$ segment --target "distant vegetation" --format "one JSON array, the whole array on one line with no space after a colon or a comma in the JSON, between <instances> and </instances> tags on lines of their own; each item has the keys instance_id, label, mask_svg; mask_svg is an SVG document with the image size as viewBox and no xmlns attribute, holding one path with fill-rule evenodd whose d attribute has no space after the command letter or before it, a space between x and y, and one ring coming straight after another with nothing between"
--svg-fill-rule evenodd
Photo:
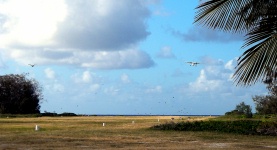
<instances>
[{"instance_id":1,"label":"distant vegetation","mask_svg":"<svg viewBox=\"0 0 277 150\"><path fill-rule=\"evenodd\" d=\"M251 106L246 104L242 102L236 106L234 110L225 113L225 115L206 121L191 121L183 122L185 121L179 122L168 122L164 124L156 125L150 128L157 130L165 130L188 131L209 131L222 132L242 134L253 135L266 135L277 136L277 85L276 78L270 82L265 82L269 91L268 95L262 96L255 96L252 98L255 103L256 114L253 114Z\"/></svg>"},{"instance_id":2,"label":"distant vegetation","mask_svg":"<svg viewBox=\"0 0 277 150\"><path fill-rule=\"evenodd\" d=\"M66 112L60 114L48 112L41 113L42 116L53 116L51 117L60 116L78 116L74 113Z\"/></svg>"},{"instance_id":3,"label":"distant vegetation","mask_svg":"<svg viewBox=\"0 0 277 150\"><path fill-rule=\"evenodd\" d=\"M247 105L243 102L242 102L238 105L237 105L235 109L229 112L226 112L225 115L232 115L239 116L243 118L252 118L252 109L250 105Z\"/></svg>"},{"instance_id":4,"label":"distant vegetation","mask_svg":"<svg viewBox=\"0 0 277 150\"><path fill-rule=\"evenodd\" d=\"M179 122L168 122L164 124L155 125L150 129L161 130L165 130L188 131L211 131L222 132L242 134L253 135L266 135L277 136L277 112L273 113L277 108L275 104L275 97L271 95L267 96L261 97L260 96L258 101L255 96L253 99L256 103L256 109L257 113L252 115L251 107L243 102L237 105L235 109L229 112L226 112L224 116L222 116L206 121L191 121L183 122L185 121ZM277 86L274 86L275 89Z\"/></svg>"},{"instance_id":5,"label":"distant vegetation","mask_svg":"<svg viewBox=\"0 0 277 150\"><path fill-rule=\"evenodd\" d=\"M58 113L44 112L45 113L29 114L0 114L0 118L16 118L31 117L60 117L62 116L66 117L73 116L78 116L77 114L73 113L66 112L59 114Z\"/></svg>"},{"instance_id":6,"label":"distant vegetation","mask_svg":"<svg viewBox=\"0 0 277 150\"><path fill-rule=\"evenodd\" d=\"M187 131L212 131L221 132L234 133L252 135L270 135L277 136L277 122L275 121L250 120L238 120L240 119L234 120L236 119L230 120L226 120L219 117L215 120L201 121L196 121L188 122L190 121L184 122L180 122L174 123L176 122L170 122L163 124L153 126L152 129L166 130Z\"/></svg>"}]
</instances>

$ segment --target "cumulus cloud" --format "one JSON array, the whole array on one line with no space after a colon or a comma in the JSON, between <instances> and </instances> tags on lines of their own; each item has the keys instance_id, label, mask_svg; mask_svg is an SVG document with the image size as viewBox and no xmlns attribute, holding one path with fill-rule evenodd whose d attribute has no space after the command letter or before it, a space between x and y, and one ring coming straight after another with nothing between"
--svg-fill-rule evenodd
<instances>
[{"instance_id":1,"label":"cumulus cloud","mask_svg":"<svg viewBox=\"0 0 277 150\"><path fill-rule=\"evenodd\" d=\"M57 92L64 92L65 90L65 89L64 85L63 85L59 83L55 83L54 86L53 84L51 88L53 88L51 89Z\"/></svg>"},{"instance_id":2,"label":"cumulus cloud","mask_svg":"<svg viewBox=\"0 0 277 150\"><path fill-rule=\"evenodd\" d=\"M229 60L225 65L224 67L225 69L234 70L234 68L237 66L235 66L237 62L236 63L236 59L232 59L234 60Z\"/></svg>"},{"instance_id":3,"label":"cumulus cloud","mask_svg":"<svg viewBox=\"0 0 277 150\"><path fill-rule=\"evenodd\" d=\"M44 68L44 73L47 80L43 80L44 84L43 88L44 86L46 90L46 91L51 92L49 93L56 92L61 93L66 91L66 86L64 84L56 74L56 72L51 68L46 68L45 70Z\"/></svg>"},{"instance_id":4,"label":"cumulus cloud","mask_svg":"<svg viewBox=\"0 0 277 150\"><path fill-rule=\"evenodd\" d=\"M162 91L162 86L158 85L157 86L150 88L146 89L146 91L144 92L149 93L161 93Z\"/></svg>"},{"instance_id":5,"label":"cumulus cloud","mask_svg":"<svg viewBox=\"0 0 277 150\"><path fill-rule=\"evenodd\" d=\"M256 84L255 86L247 87L241 87L235 86L234 81L230 77L234 74L234 69L231 69L230 66L234 66L236 63L235 59L230 60L226 62L224 62L218 59L213 59L213 64L209 65L205 65L200 71L197 77L194 81L182 85L176 86L175 90L182 94L189 101L187 102L195 103L195 106L203 105L202 106L206 112L216 112L220 114L224 114L225 112L230 110L238 104L243 101L250 105L254 106L253 100L250 98L254 95L264 94L266 90L265 86L261 83Z\"/></svg>"},{"instance_id":6,"label":"cumulus cloud","mask_svg":"<svg viewBox=\"0 0 277 150\"><path fill-rule=\"evenodd\" d=\"M85 71L84 73L83 71L82 80L83 81L87 83L91 81L91 75L89 71Z\"/></svg>"},{"instance_id":7,"label":"cumulus cloud","mask_svg":"<svg viewBox=\"0 0 277 150\"><path fill-rule=\"evenodd\" d=\"M197 26L193 26L192 28L185 32L178 31L173 29L170 29L171 33L175 36L185 41L200 42L204 41L205 42L223 42L223 43L239 41L243 41L243 35L239 34L233 34L216 30L209 29L204 27Z\"/></svg>"},{"instance_id":8,"label":"cumulus cloud","mask_svg":"<svg viewBox=\"0 0 277 150\"><path fill-rule=\"evenodd\" d=\"M90 53L92 52L75 53L76 56L81 56L82 60L81 64L79 64L83 67L89 67L103 69L131 69L142 68L146 68L150 67L154 65L153 61L148 54L142 51L138 50L132 50L134 49L130 50L120 51L109 52L103 51L105 52L98 52Z\"/></svg>"},{"instance_id":9,"label":"cumulus cloud","mask_svg":"<svg viewBox=\"0 0 277 150\"><path fill-rule=\"evenodd\" d=\"M0 46L5 53L13 59L24 64L32 63L41 64L65 64L102 69L130 69L149 67L154 64L148 54L135 48L139 42L147 38L150 33L147 30L147 20L150 16L150 12L145 3L139 0L120 0L116 1L104 0L96 0L92 1L88 0L51 0L47 1L41 0L29 0L23 1L9 0L7 1L0 1L0 33L1 31L0 39L1 41ZM118 63L115 62L119 59Z\"/></svg>"},{"instance_id":10,"label":"cumulus cloud","mask_svg":"<svg viewBox=\"0 0 277 150\"><path fill-rule=\"evenodd\" d=\"M207 91L212 91L217 89L221 87L223 82L221 81L223 80L217 79L208 79L206 73L206 71L205 70L201 70L199 76L195 82L189 84L189 85L192 90L192 91L196 92Z\"/></svg>"},{"instance_id":11,"label":"cumulus cloud","mask_svg":"<svg viewBox=\"0 0 277 150\"><path fill-rule=\"evenodd\" d=\"M41 0L29 0L23 1L11 0L6 1L1 1L0 3L1 25L1 30L2 32L0 36L2 46L13 47L31 46L50 45L52 36L56 33L58 23L64 20L66 15L66 6L63 0L51 0L47 1Z\"/></svg>"},{"instance_id":12,"label":"cumulus cloud","mask_svg":"<svg viewBox=\"0 0 277 150\"><path fill-rule=\"evenodd\" d=\"M44 71L47 78L50 79L55 79L55 74L54 70L53 70L50 68L46 68Z\"/></svg>"},{"instance_id":13,"label":"cumulus cloud","mask_svg":"<svg viewBox=\"0 0 277 150\"><path fill-rule=\"evenodd\" d=\"M165 46L164 48L163 46L157 54L157 57L162 58L175 58L175 56L172 52L172 51L171 47Z\"/></svg>"},{"instance_id":14,"label":"cumulus cloud","mask_svg":"<svg viewBox=\"0 0 277 150\"><path fill-rule=\"evenodd\" d=\"M233 74L234 69L230 66L234 66L234 60L231 60L227 62L226 63L219 59L214 59L210 57L204 57L203 60L207 60L205 62L207 63L203 69L201 69L200 73L196 81L189 83L189 87L191 91L196 92L204 92L213 91L224 90L224 88L232 87L233 81L230 79Z\"/></svg>"},{"instance_id":15,"label":"cumulus cloud","mask_svg":"<svg viewBox=\"0 0 277 150\"><path fill-rule=\"evenodd\" d=\"M97 77L93 75L90 71L85 71L81 73L77 73L75 74L71 76L73 77L71 77L75 83L91 83L93 79L93 78L97 78Z\"/></svg>"},{"instance_id":16,"label":"cumulus cloud","mask_svg":"<svg viewBox=\"0 0 277 150\"><path fill-rule=\"evenodd\" d=\"M121 77L121 81L126 84L131 82L131 80L130 80L128 75L126 74L122 74Z\"/></svg>"},{"instance_id":17,"label":"cumulus cloud","mask_svg":"<svg viewBox=\"0 0 277 150\"><path fill-rule=\"evenodd\" d=\"M89 88L91 92L97 92L100 88L101 86L98 84L92 84L92 86L91 84Z\"/></svg>"},{"instance_id":18,"label":"cumulus cloud","mask_svg":"<svg viewBox=\"0 0 277 150\"><path fill-rule=\"evenodd\" d=\"M146 29L146 18L148 18L150 14L149 10L138 0L133 1L125 0L112 1L102 0L84 0L80 1L76 0L69 0L67 2L69 9L68 15L65 21L59 25L59 30L57 34L58 45L68 48L86 49L88 50L93 49L94 51L101 50L115 50L124 48L134 44L146 38L150 33Z\"/></svg>"}]
</instances>

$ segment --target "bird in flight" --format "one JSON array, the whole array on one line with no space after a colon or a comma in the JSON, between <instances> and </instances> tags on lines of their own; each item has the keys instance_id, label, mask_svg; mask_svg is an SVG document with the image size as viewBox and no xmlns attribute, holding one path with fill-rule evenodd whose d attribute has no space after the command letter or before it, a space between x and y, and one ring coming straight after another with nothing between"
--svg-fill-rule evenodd
<instances>
[{"instance_id":1,"label":"bird in flight","mask_svg":"<svg viewBox=\"0 0 277 150\"><path fill-rule=\"evenodd\" d=\"M195 62L185 62L191 65L189 66L196 66L201 63Z\"/></svg>"},{"instance_id":2,"label":"bird in flight","mask_svg":"<svg viewBox=\"0 0 277 150\"><path fill-rule=\"evenodd\" d=\"M36 64L27 64L30 65L32 67L36 66L34 65Z\"/></svg>"}]
</instances>

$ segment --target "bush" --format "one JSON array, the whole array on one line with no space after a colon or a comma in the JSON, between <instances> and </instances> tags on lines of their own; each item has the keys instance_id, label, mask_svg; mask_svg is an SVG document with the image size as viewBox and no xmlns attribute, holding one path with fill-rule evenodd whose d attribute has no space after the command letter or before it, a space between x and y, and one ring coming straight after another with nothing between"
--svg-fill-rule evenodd
<instances>
[{"instance_id":1,"label":"bush","mask_svg":"<svg viewBox=\"0 0 277 150\"><path fill-rule=\"evenodd\" d=\"M237 116L241 118L252 118L253 114L252 115L252 110L250 106L251 105L247 105L243 102L242 102L238 105L237 105L235 109L229 112L226 112L225 115L228 115Z\"/></svg>"},{"instance_id":2,"label":"bush","mask_svg":"<svg viewBox=\"0 0 277 150\"><path fill-rule=\"evenodd\" d=\"M176 123L172 122L158 125L151 127L151 129L166 130L188 131L215 131L220 132L235 133L241 134L262 135L272 135L277 136L277 123L275 122L265 122L254 120L246 120L226 121L217 121L211 120L209 121L205 121L185 122L180 122Z\"/></svg>"},{"instance_id":3,"label":"bush","mask_svg":"<svg viewBox=\"0 0 277 150\"><path fill-rule=\"evenodd\" d=\"M58 115L61 116L78 116L74 113L65 112L61 114Z\"/></svg>"},{"instance_id":4,"label":"bush","mask_svg":"<svg viewBox=\"0 0 277 150\"><path fill-rule=\"evenodd\" d=\"M43 116L52 116L50 117L58 116L58 114L57 113L45 112L40 114Z\"/></svg>"}]
</instances>

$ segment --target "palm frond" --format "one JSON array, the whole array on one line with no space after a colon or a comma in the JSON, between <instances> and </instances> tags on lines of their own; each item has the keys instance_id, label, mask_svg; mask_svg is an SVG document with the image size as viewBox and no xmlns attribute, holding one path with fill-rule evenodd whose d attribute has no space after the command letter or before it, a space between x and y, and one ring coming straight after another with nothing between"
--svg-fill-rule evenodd
<instances>
[{"instance_id":1,"label":"palm frond","mask_svg":"<svg viewBox=\"0 0 277 150\"><path fill-rule=\"evenodd\" d=\"M237 85L248 85L255 84L260 78L264 80L267 74L267 69L273 70L272 69L277 69L277 52L276 54L277 46L277 35L276 33L271 36L267 38L263 41L255 45L244 52L240 59L237 68L236 66L236 71L234 75L235 82L237 82Z\"/></svg>"},{"instance_id":2,"label":"palm frond","mask_svg":"<svg viewBox=\"0 0 277 150\"><path fill-rule=\"evenodd\" d=\"M195 19L195 23L203 24L211 28L216 29L220 29L226 31L247 31L249 26L248 26L246 21L245 18L248 18L251 6L248 5L255 0L212 0L204 3L197 7L198 11L196 13Z\"/></svg>"},{"instance_id":3,"label":"palm frond","mask_svg":"<svg viewBox=\"0 0 277 150\"><path fill-rule=\"evenodd\" d=\"M242 48L250 47L242 55L238 61L238 64L236 68L236 71L233 77L237 83L237 85L250 85L256 83L260 78L264 79L267 75L269 70L275 71L277 68L277 0L210 0L200 5L195 9L198 9L195 19L195 23L203 24L211 28L215 29L219 29L224 31L243 32L247 32L245 42Z\"/></svg>"}]
</instances>

